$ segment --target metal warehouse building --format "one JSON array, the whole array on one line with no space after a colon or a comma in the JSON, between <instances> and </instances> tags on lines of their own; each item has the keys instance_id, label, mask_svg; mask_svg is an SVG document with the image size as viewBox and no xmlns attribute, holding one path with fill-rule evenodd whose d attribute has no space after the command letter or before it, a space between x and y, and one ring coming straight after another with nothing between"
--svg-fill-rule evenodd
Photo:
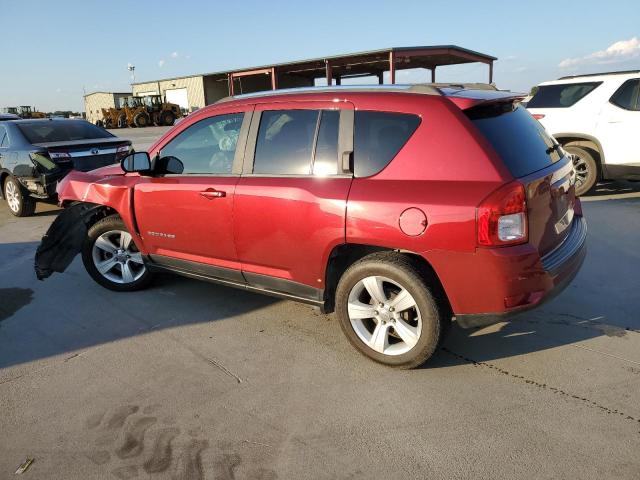
<instances>
[{"instance_id":1,"label":"metal warehouse building","mask_svg":"<svg viewBox=\"0 0 640 480\"><path fill-rule=\"evenodd\" d=\"M233 70L144 82L133 83L133 95L140 96L158 94L165 96L167 101L177 104L185 111L190 112L213 103L226 96L272 89L312 86L318 81L333 85L340 85L342 81L347 79L369 77L377 78L378 83L383 84L383 73L388 72L389 83L396 84L396 72L400 70L422 68L431 71L430 78L424 78L425 82L436 82L436 69L440 66L479 62L488 65L488 80L490 84L493 80L493 63L497 58L453 45L445 46L424 46L392 48L296 61L238 70Z\"/></svg>"},{"instance_id":2,"label":"metal warehouse building","mask_svg":"<svg viewBox=\"0 0 640 480\"><path fill-rule=\"evenodd\" d=\"M119 106L119 99L131 95L130 93L93 92L84 96L84 103L86 115L86 120L94 124L103 117L101 109L104 108L114 108Z\"/></svg>"}]
</instances>

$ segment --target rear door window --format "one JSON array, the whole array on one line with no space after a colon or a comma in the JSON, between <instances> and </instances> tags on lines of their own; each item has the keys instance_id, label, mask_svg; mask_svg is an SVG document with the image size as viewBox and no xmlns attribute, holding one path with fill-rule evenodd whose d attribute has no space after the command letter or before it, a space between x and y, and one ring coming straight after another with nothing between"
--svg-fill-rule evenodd
<instances>
[{"instance_id":1,"label":"rear door window","mask_svg":"<svg viewBox=\"0 0 640 480\"><path fill-rule=\"evenodd\" d=\"M619 107L628 110L636 111L640 110L640 79L632 79L634 80L629 80L622 84L619 88L613 95L610 100L610 102Z\"/></svg>"},{"instance_id":2,"label":"rear door window","mask_svg":"<svg viewBox=\"0 0 640 480\"><path fill-rule=\"evenodd\" d=\"M375 175L385 168L397 154L415 131L420 123L420 117L412 114L395 113L372 111L356 111L354 121L354 173L356 177L365 177Z\"/></svg>"},{"instance_id":3,"label":"rear door window","mask_svg":"<svg viewBox=\"0 0 640 480\"><path fill-rule=\"evenodd\" d=\"M313 163L313 174L321 176L337 174L338 158L338 147L339 127L340 111L336 110L326 110L321 112L320 122L317 136L315 152Z\"/></svg>"},{"instance_id":4,"label":"rear door window","mask_svg":"<svg viewBox=\"0 0 640 480\"><path fill-rule=\"evenodd\" d=\"M537 91L527 104L527 108L566 108L573 105L597 88L603 82L582 82L580 83L575 83L548 85L539 86Z\"/></svg>"},{"instance_id":5,"label":"rear door window","mask_svg":"<svg viewBox=\"0 0 640 480\"><path fill-rule=\"evenodd\" d=\"M253 173L258 174L268 174L305 175L310 174L314 139L318 121L319 110L277 110L262 112L255 153Z\"/></svg>"},{"instance_id":6,"label":"rear door window","mask_svg":"<svg viewBox=\"0 0 640 480\"><path fill-rule=\"evenodd\" d=\"M510 104L499 103L470 109L465 112L475 125L491 144L502 159L514 177L521 177L542 169L556 162L562 158L556 143L540 123L531 116L523 107Z\"/></svg>"}]
</instances>

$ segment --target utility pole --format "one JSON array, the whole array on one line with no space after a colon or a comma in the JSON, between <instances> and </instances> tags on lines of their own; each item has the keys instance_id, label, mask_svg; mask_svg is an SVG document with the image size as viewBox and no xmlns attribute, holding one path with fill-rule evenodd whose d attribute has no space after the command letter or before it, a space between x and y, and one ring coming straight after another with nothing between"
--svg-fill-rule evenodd
<instances>
[{"instance_id":1,"label":"utility pole","mask_svg":"<svg viewBox=\"0 0 640 480\"><path fill-rule=\"evenodd\" d=\"M132 84L135 83L135 66L131 64L128 64L128 69L132 74Z\"/></svg>"}]
</instances>

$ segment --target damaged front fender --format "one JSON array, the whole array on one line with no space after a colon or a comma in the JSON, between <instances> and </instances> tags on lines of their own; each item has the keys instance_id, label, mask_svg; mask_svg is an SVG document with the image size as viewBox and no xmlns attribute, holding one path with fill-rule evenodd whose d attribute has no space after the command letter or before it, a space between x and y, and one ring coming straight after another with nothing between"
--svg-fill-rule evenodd
<instances>
[{"instance_id":1,"label":"damaged front fender","mask_svg":"<svg viewBox=\"0 0 640 480\"><path fill-rule=\"evenodd\" d=\"M42 239L35 256L35 271L38 279L43 280L55 272L63 273L70 264L74 258L81 250L89 228L100 211L106 208L102 205L87 203L77 203L67 208L55 219Z\"/></svg>"}]
</instances>

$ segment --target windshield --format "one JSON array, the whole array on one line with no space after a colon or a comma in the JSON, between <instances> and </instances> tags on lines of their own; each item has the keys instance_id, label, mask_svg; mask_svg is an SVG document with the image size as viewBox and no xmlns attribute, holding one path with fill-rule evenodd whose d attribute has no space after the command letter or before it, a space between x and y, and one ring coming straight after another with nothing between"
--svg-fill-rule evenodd
<instances>
[{"instance_id":1,"label":"windshield","mask_svg":"<svg viewBox=\"0 0 640 480\"><path fill-rule=\"evenodd\" d=\"M42 143L55 142L114 137L111 133L102 128L85 121L42 121L44 122L24 123L17 124L18 127L28 141L33 144Z\"/></svg>"}]
</instances>

